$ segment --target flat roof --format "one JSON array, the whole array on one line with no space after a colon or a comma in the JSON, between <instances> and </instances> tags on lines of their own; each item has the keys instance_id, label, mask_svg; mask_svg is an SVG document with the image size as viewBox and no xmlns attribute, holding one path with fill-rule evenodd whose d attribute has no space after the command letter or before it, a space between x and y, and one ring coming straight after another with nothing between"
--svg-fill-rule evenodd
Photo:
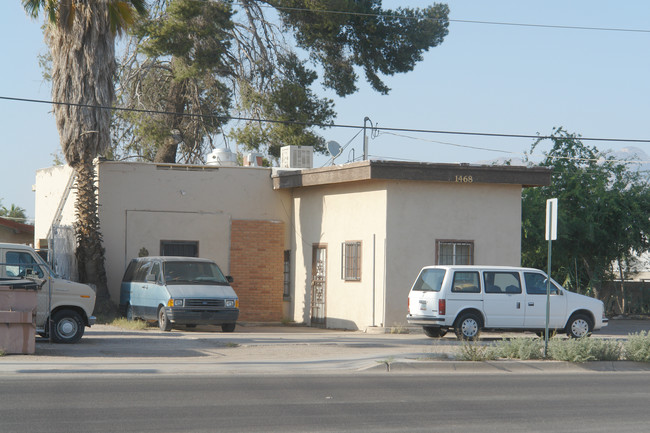
<instances>
[{"instance_id":1,"label":"flat roof","mask_svg":"<svg viewBox=\"0 0 650 433\"><path fill-rule=\"evenodd\" d=\"M498 165L484 165L412 162L377 160L367 160L358 162L320 168L297 170L278 169L272 176L274 189L282 189L374 180L392 180L431 181L449 183L509 184L529 187L548 186L551 182L552 168Z\"/></svg>"}]
</instances>

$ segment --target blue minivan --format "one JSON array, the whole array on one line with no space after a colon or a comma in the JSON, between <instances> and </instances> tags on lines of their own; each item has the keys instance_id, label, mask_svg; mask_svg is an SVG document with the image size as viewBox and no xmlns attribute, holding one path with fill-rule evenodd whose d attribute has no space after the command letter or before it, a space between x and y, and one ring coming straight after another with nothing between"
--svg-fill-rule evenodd
<instances>
[{"instance_id":1,"label":"blue minivan","mask_svg":"<svg viewBox=\"0 0 650 433\"><path fill-rule=\"evenodd\" d=\"M133 259L128 266L121 284L120 301L120 309L128 320L141 319L149 321L157 321L160 329L169 332L174 326L183 325L191 327L198 325L220 325L223 332L234 332L239 313L239 299L230 284L233 280L230 276L224 276L217 264L207 259L184 257L158 256L160 257L145 257Z\"/></svg>"}]
</instances>

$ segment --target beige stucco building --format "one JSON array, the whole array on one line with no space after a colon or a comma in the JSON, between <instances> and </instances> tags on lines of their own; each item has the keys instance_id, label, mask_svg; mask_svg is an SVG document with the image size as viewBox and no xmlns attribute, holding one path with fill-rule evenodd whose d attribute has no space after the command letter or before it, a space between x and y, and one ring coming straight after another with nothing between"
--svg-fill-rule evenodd
<instances>
[{"instance_id":1,"label":"beige stucco building","mask_svg":"<svg viewBox=\"0 0 650 433\"><path fill-rule=\"evenodd\" d=\"M387 327L405 323L407 293L421 266L448 261L488 264L520 265L522 187L550 184L550 170L543 168L367 161L323 168L290 171L253 167L196 166L102 161L97 164L100 221L106 252L106 266L110 295L117 303L121 278L128 260L141 254L189 253L213 259L235 279L234 287L241 299L242 320L269 321L288 320L330 328L365 329L372 326ZM70 171L68 167L53 167L36 172L36 242L46 243L53 220L63 226L73 223L74 188L64 203Z\"/></svg>"}]
</instances>

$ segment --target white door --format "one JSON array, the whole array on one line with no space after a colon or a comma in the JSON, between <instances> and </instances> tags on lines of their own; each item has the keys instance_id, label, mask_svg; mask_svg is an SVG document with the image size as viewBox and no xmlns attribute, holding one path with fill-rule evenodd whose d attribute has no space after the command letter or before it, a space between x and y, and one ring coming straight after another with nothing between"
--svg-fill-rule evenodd
<instances>
[{"instance_id":1,"label":"white door","mask_svg":"<svg viewBox=\"0 0 650 433\"><path fill-rule=\"evenodd\" d=\"M524 302L525 298L522 288L519 272L515 271L483 271L484 287L484 309L486 317L486 322L485 326L489 328L520 328L524 327L525 309Z\"/></svg>"},{"instance_id":2,"label":"white door","mask_svg":"<svg viewBox=\"0 0 650 433\"><path fill-rule=\"evenodd\" d=\"M526 300L525 327L533 329L544 329L546 325L546 316L547 286L546 275L540 272L524 272L524 279L526 287ZM549 320L549 328L556 329L564 327L566 320L566 296L563 295L562 290L551 281L550 307Z\"/></svg>"}]
</instances>

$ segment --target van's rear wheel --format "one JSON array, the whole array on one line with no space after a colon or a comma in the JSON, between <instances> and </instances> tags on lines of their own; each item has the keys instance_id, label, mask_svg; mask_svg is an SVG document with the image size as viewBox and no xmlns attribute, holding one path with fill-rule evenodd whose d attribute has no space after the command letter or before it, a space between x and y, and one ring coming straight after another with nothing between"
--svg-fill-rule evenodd
<instances>
[{"instance_id":1,"label":"van's rear wheel","mask_svg":"<svg viewBox=\"0 0 650 433\"><path fill-rule=\"evenodd\" d=\"M172 330L172 324L169 320L165 312L165 308L164 307L160 307L158 313L158 325L160 330L163 331L168 332Z\"/></svg>"},{"instance_id":2,"label":"van's rear wheel","mask_svg":"<svg viewBox=\"0 0 650 433\"><path fill-rule=\"evenodd\" d=\"M459 340L477 340L479 337L481 325L481 321L479 317L474 313L464 313L457 319L455 327L455 334Z\"/></svg>"},{"instance_id":3,"label":"van's rear wheel","mask_svg":"<svg viewBox=\"0 0 650 433\"><path fill-rule=\"evenodd\" d=\"M131 304L128 304L127 306L126 313L126 317L127 321L132 321L136 319L135 314L134 316L133 308Z\"/></svg>"},{"instance_id":4,"label":"van's rear wheel","mask_svg":"<svg viewBox=\"0 0 650 433\"><path fill-rule=\"evenodd\" d=\"M430 337L431 338L440 338L444 336L447 332L447 329L444 329L440 327L427 326L423 326L423 330L426 336Z\"/></svg>"}]
</instances>

